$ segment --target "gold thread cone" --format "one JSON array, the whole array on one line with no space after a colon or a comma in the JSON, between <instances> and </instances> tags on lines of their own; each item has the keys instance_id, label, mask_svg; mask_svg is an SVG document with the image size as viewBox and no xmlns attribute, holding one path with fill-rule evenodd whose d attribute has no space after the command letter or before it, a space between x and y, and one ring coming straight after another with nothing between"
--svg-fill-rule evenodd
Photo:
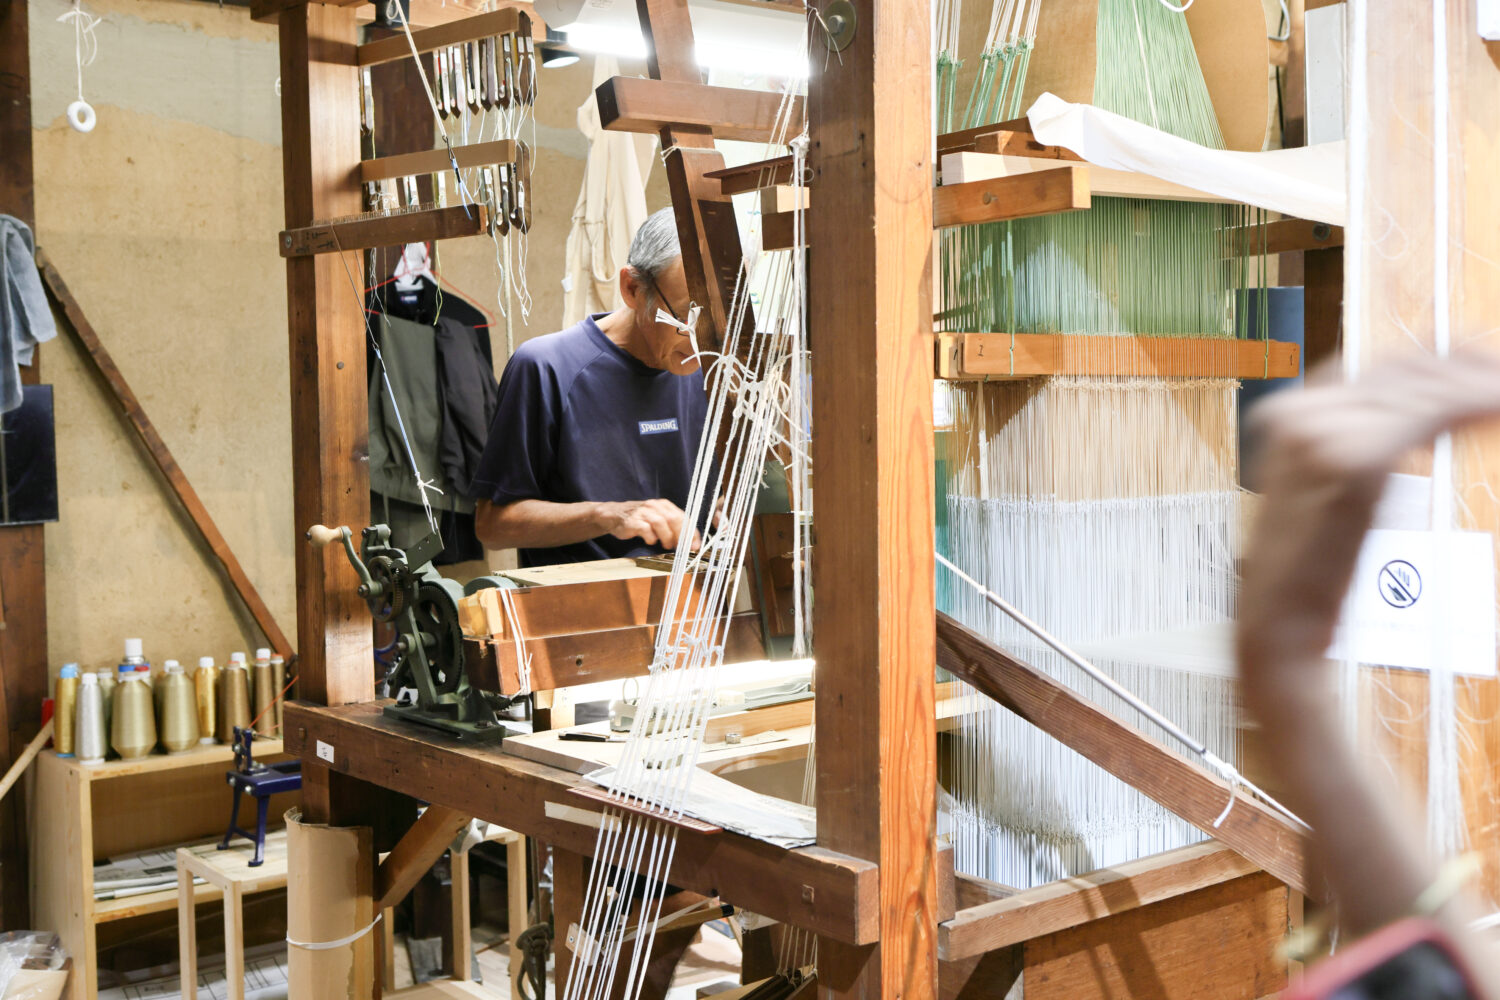
<instances>
[{"instance_id":1,"label":"gold thread cone","mask_svg":"<svg viewBox=\"0 0 1500 1000\"><path fill-rule=\"evenodd\" d=\"M200 742L211 743L216 742L217 715L220 669L212 664L200 664L193 676Z\"/></svg>"},{"instance_id":2,"label":"gold thread cone","mask_svg":"<svg viewBox=\"0 0 1500 1000\"><path fill-rule=\"evenodd\" d=\"M193 683L179 670L174 670L164 675L158 684L161 691L160 739L163 747L170 753L181 753L197 745L199 737L196 700Z\"/></svg>"},{"instance_id":3,"label":"gold thread cone","mask_svg":"<svg viewBox=\"0 0 1500 1000\"><path fill-rule=\"evenodd\" d=\"M69 756L74 753L75 718L76 704L79 681L75 671L75 676L68 677L59 676L56 682L54 701L54 748L59 755Z\"/></svg>"},{"instance_id":4,"label":"gold thread cone","mask_svg":"<svg viewBox=\"0 0 1500 1000\"><path fill-rule=\"evenodd\" d=\"M107 757L109 750L109 733L112 716L113 698L114 691L117 685L116 678L116 667L101 668L97 671L98 685L101 693L102 709L101 715L104 727L104 746Z\"/></svg>"},{"instance_id":5,"label":"gold thread cone","mask_svg":"<svg viewBox=\"0 0 1500 1000\"><path fill-rule=\"evenodd\" d=\"M285 661L280 655L272 656L271 663L273 695L274 735L282 736L284 695L283 690L286 684L285 669Z\"/></svg>"},{"instance_id":6,"label":"gold thread cone","mask_svg":"<svg viewBox=\"0 0 1500 1000\"><path fill-rule=\"evenodd\" d=\"M268 737L273 735L275 726L274 715L271 706L274 695L271 666L269 662L257 660L252 668L253 690L253 709L252 716L255 720L256 735Z\"/></svg>"},{"instance_id":7,"label":"gold thread cone","mask_svg":"<svg viewBox=\"0 0 1500 1000\"><path fill-rule=\"evenodd\" d=\"M249 681L248 672L243 664L233 664L223 672L220 678L220 692L218 730L219 741L227 746L232 744L234 727L248 728L251 720L249 697Z\"/></svg>"},{"instance_id":8,"label":"gold thread cone","mask_svg":"<svg viewBox=\"0 0 1500 1000\"><path fill-rule=\"evenodd\" d=\"M138 674L118 684L114 696L111 743L122 759L135 759L149 755L157 741L151 689Z\"/></svg>"}]
</instances>

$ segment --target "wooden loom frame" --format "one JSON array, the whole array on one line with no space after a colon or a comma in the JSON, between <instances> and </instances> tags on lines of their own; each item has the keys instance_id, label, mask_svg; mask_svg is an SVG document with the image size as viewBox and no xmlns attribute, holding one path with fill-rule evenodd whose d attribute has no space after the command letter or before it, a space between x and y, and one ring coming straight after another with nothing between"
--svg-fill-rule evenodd
<instances>
[{"instance_id":1,"label":"wooden loom frame","mask_svg":"<svg viewBox=\"0 0 1500 1000\"><path fill-rule=\"evenodd\" d=\"M819 730L841 734L818 754L818 810L846 821L821 827L818 847L787 851L731 834L683 830L671 878L820 935L820 991L841 995L929 996L1005 986L1021 966L1020 942L1068 933L1141 934L1140 921L1110 929L1108 918L1194 893L1222 906L1231 880L1256 897L1286 892L1228 849L1209 844L1022 893L952 875L934 841L936 786L933 665L940 653L933 616L930 244L934 221L928 84L927 11L920 0L859 0L853 41L810 87L811 166L821 193L807 213L810 244L841 248L810 257L810 327L839 333L814 351L815 458L820 492L840 499L818 519L817 605ZM356 22L352 4L263 0L256 13L280 22L286 226L300 250L287 256L297 525L368 523L363 318L320 220L348 218L360 212ZM577 776L486 748L471 748L383 716L373 697L371 637L364 609L338 550L297 546L298 636L305 703L287 706L286 746L304 758L304 816L308 821L377 825L380 788L503 824L555 845L558 909L580 906L585 857L595 841ZM662 116L653 122L675 151L670 176L693 297L709 304L720 329L737 259L719 238L730 206L715 177L714 124ZM1131 774L1155 752L1186 787L1165 789L1175 810L1194 817L1222 808L1230 789L1124 726L1096 741L1097 753ZM685 0L640 0L659 85L700 93ZM1287 881L1297 881L1303 846L1243 798L1236 819L1249 825L1238 846ZM1091 705L1033 687L1030 717L1056 735L1097 717ZM996 673L984 650L963 652L949 637L946 663L985 675L1016 704L1024 703L1028 675ZM417 222L408 216L348 224L381 241ZM411 831L430 848L398 852L413 865L430 862L442 839L427 836L429 821ZM1068 164L1046 175L1076 192L1080 166ZM398 885L405 876L393 867L381 881ZM1084 208L1075 194L1054 207ZM337 246L359 245L347 228Z\"/></svg>"}]
</instances>

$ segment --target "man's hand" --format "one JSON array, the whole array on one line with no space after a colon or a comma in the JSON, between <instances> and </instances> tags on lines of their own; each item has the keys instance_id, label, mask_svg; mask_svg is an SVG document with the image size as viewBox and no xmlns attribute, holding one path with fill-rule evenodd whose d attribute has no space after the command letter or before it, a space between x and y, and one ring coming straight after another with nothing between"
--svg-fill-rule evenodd
<instances>
[{"instance_id":1,"label":"man's hand","mask_svg":"<svg viewBox=\"0 0 1500 1000\"><path fill-rule=\"evenodd\" d=\"M685 512L666 498L637 501L607 502L599 504L599 519L605 533L622 540L639 537L649 544L657 544L668 550L673 550L685 542L691 550L701 547L701 538L695 529L687 536L684 531Z\"/></svg>"}]
</instances>

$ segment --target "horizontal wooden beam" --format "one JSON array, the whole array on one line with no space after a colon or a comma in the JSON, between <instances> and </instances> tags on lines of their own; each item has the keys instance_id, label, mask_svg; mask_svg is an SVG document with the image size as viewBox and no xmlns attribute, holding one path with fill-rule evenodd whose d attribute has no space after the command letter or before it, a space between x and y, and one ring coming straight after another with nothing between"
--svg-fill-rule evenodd
<instances>
[{"instance_id":1,"label":"horizontal wooden beam","mask_svg":"<svg viewBox=\"0 0 1500 1000\"><path fill-rule=\"evenodd\" d=\"M1083 162L1083 158L1065 147L1045 145L1036 141L1029 130L1024 131L1014 130L1001 130L978 135L972 151L979 153L1079 162Z\"/></svg>"},{"instance_id":2,"label":"horizontal wooden beam","mask_svg":"<svg viewBox=\"0 0 1500 1000\"><path fill-rule=\"evenodd\" d=\"M968 958L1255 873L1258 867L1219 842L1209 841L1072 878L1058 880L1002 898L962 908L953 919L938 926L939 958L950 961Z\"/></svg>"},{"instance_id":3,"label":"horizontal wooden beam","mask_svg":"<svg viewBox=\"0 0 1500 1000\"><path fill-rule=\"evenodd\" d=\"M1089 168L1081 166L1063 166L1023 174L955 184L945 184L934 189L933 226L939 228L1007 220L1090 208Z\"/></svg>"},{"instance_id":4,"label":"horizontal wooden beam","mask_svg":"<svg viewBox=\"0 0 1500 1000\"><path fill-rule=\"evenodd\" d=\"M976 381L1071 375L1182 377L1217 377L1241 379L1266 379L1295 377L1300 371L1300 348L1294 343L1270 340L1192 337L1115 336L1068 334L940 333L936 339L936 377L952 381Z\"/></svg>"},{"instance_id":5,"label":"horizontal wooden beam","mask_svg":"<svg viewBox=\"0 0 1500 1000\"><path fill-rule=\"evenodd\" d=\"M587 810L572 789L582 786L581 776L505 753L503 745L471 745L420 725L382 715L387 700L328 707L293 701L285 707L286 750L312 763L493 822L580 855L594 851L599 813ZM676 885L702 892L780 921L851 944L872 944L878 933L878 865L815 847L788 850L730 832L710 836L680 830L672 866L665 877Z\"/></svg>"},{"instance_id":6,"label":"horizontal wooden beam","mask_svg":"<svg viewBox=\"0 0 1500 1000\"><path fill-rule=\"evenodd\" d=\"M400 246L411 242L424 242L485 234L488 224L488 210L480 204L425 209L315 225L281 232L278 243L281 256L288 257L380 247Z\"/></svg>"},{"instance_id":7,"label":"horizontal wooden beam","mask_svg":"<svg viewBox=\"0 0 1500 1000\"><path fill-rule=\"evenodd\" d=\"M455 161L460 169L512 163L516 160L516 141L505 139L453 147L451 162L447 149L440 149L395 155L360 161L361 181L366 183L384 179L439 173L450 169Z\"/></svg>"},{"instance_id":8,"label":"horizontal wooden beam","mask_svg":"<svg viewBox=\"0 0 1500 1000\"><path fill-rule=\"evenodd\" d=\"M654 134L667 127L710 134L716 138L757 142L770 142L783 99L779 93L710 86L685 82L616 76L600 84L595 93L602 127L607 130ZM787 122L799 122L803 118L799 96L793 99L787 113ZM786 139L794 133L788 129Z\"/></svg>"},{"instance_id":9,"label":"horizontal wooden beam","mask_svg":"<svg viewBox=\"0 0 1500 1000\"><path fill-rule=\"evenodd\" d=\"M704 177L719 180L722 194L728 196L791 183L794 157L790 154L737 166L706 172Z\"/></svg>"},{"instance_id":10,"label":"horizontal wooden beam","mask_svg":"<svg viewBox=\"0 0 1500 1000\"><path fill-rule=\"evenodd\" d=\"M1217 203L1231 203L1220 196L1141 173L1088 165L1088 186L1092 196ZM940 162L942 180L945 186L1024 175L1056 169L1059 161L1033 156L964 151L945 155Z\"/></svg>"},{"instance_id":11,"label":"horizontal wooden beam","mask_svg":"<svg viewBox=\"0 0 1500 1000\"><path fill-rule=\"evenodd\" d=\"M1285 219L1267 223L1264 227L1248 226L1229 231L1224 253L1224 257L1239 257L1325 249L1344 246L1344 232L1342 227L1301 219Z\"/></svg>"},{"instance_id":12,"label":"horizontal wooden beam","mask_svg":"<svg viewBox=\"0 0 1500 1000\"><path fill-rule=\"evenodd\" d=\"M544 691L583 684L646 676L653 660L658 625L654 623L627 627L527 637L522 641L529 660L530 691ZM512 696L522 692L515 643L509 639L465 637L465 670L470 682L481 689ZM728 663L765 658L759 614L750 612L733 615L726 641L725 658Z\"/></svg>"},{"instance_id":13,"label":"horizontal wooden beam","mask_svg":"<svg viewBox=\"0 0 1500 1000\"><path fill-rule=\"evenodd\" d=\"M937 663L988 696L1211 836L1230 847L1290 887L1307 895L1310 888L1306 872L1308 835L1275 810L1131 726L998 647L950 617L937 614Z\"/></svg>"},{"instance_id":14,"label":"horizontal wooden beam","mask_svg":"<svg viewBox=\"0 0 1500 1000\"><path fill-rule=\"evenodd\" d=\"M520 11L511 6L444 24L412 31L410 45L404 33L358 45L356 59L360 67L384 63L411 56L412 43L420 54L484 38L514 33L518 30Z\"/></svg>"},{"instance_id":15,"label":"horizontal wooden beam","mask_svg":"<svg viewBox=\"0 0 1500 1000\"><path fill-rule=\"evenodd\" d=\"M939 159L947 153L963 151L974 151L981 140L988 136L1000 133L1021 134L1029 137L1032 133L1029 119L1025 117L1008 120L941 134L937 137L936 154Z\"/></svg>"},{"instance_id":16,"label":"horizontal wooden beam","mask_svg":"<svg viewBox=\"0 0 1500 1000\"><path fill-rule=\"evenodd\" d=\"M466 812L439 805L430 805L394 846L376 871L375 910L380 911L397 904L404 898L468 825L472 817Z\"/></svg>"}]
</instances>

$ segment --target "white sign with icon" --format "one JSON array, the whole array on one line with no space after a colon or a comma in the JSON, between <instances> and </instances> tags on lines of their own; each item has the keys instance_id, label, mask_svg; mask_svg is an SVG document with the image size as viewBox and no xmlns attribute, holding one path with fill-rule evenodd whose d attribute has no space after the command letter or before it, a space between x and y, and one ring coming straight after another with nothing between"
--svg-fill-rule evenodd
<instances>
[{"instance_id":1,"label":"white sign with icon","mask_svg":"<svg viewBox=\"0 0 1500 1000\"><path fill-rule=\"evenodd\" d=\"M1428 670L1441 661L1458 674L1496 676L1496 612L1494 542L1490 533L1416 531L1376 529L1366 536L1329 657L1392 667Z\"/></svg>"}]
</instances>

